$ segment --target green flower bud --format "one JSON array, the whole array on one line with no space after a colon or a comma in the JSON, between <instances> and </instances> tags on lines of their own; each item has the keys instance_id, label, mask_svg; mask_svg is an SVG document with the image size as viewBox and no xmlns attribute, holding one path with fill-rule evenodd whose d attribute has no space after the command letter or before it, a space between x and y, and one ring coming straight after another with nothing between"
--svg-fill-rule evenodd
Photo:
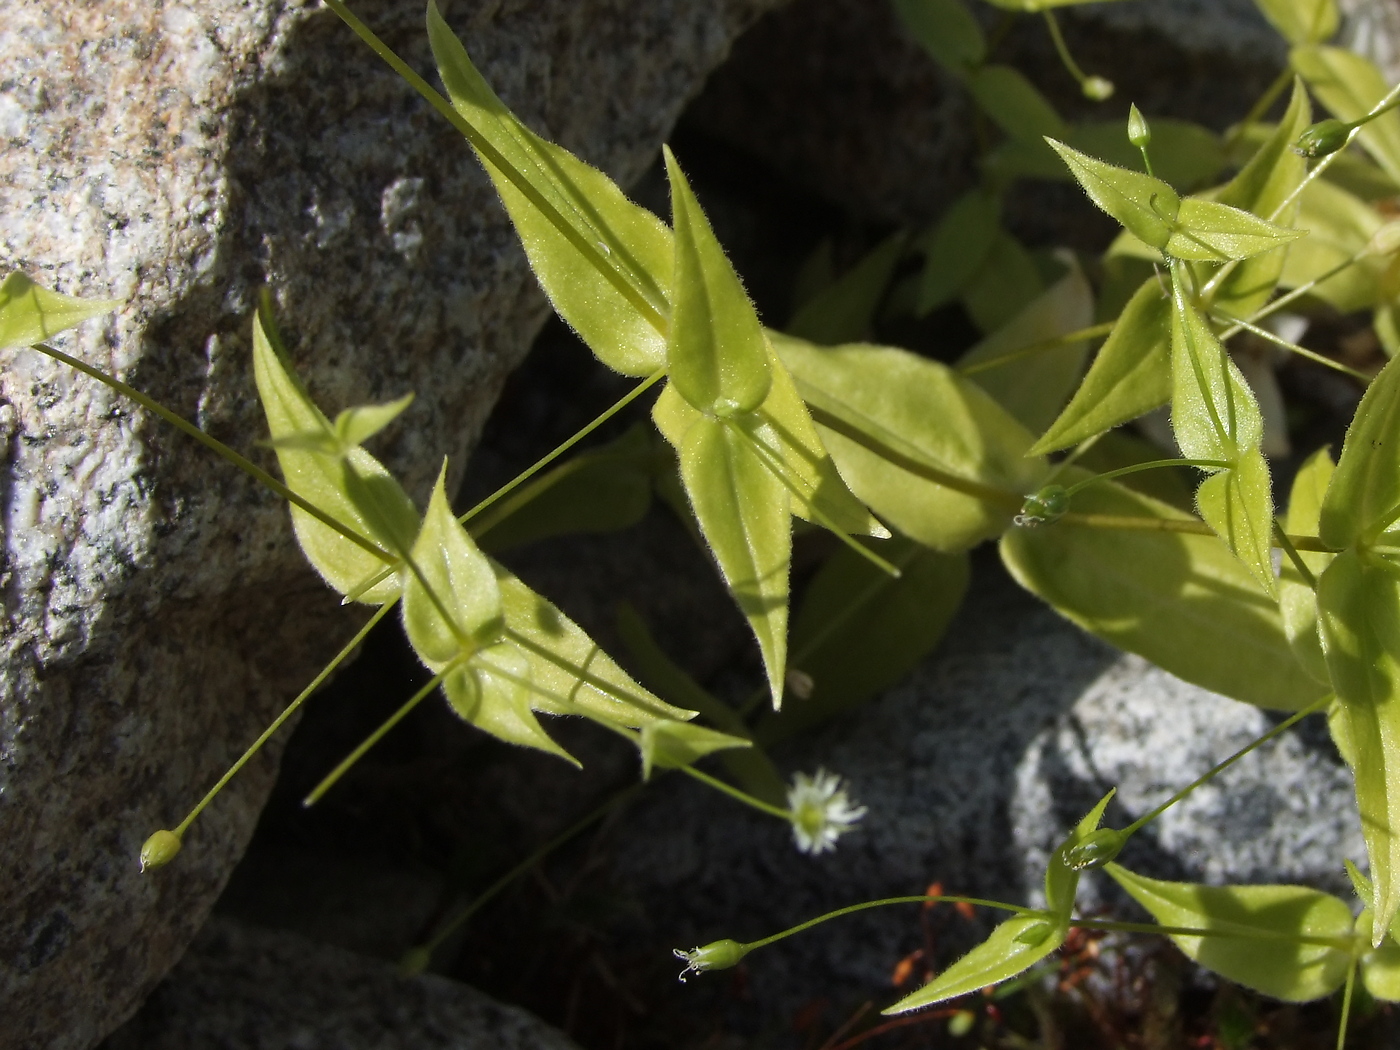
<instances>
[{"instance_id":1,"label":"green flower bud","mask_svg":"<svg viewBox=\"0 0 1400 1050\"><path fill-rule=\"evenodd\" d=\"M1101 828L1091 833L1081 842L1067 851L1065 855L1065 862L1068 867L1076 871L1099 867L1115 859L1127 841L1127 837L1119 829Z\"/></svg>"},{"instance_id":2,"label":"green flower bud","mask_svg":"<svg viewBox=\"0 0 1400 1050\"><path fill-rule=\"evenodd\" d=\"M1115 86L1113 82L1101 76L1094 75L1085 78L1081 83L1081 91L1086 98L1095 101L1104 101L1110 98L1115 92Z\"/></svg>"},{"instance_id":3,"label":"green flower bud","mask_svg":"<svg viewBox=\"0 0 1400 1050\"><path fill-rule=\"evenodd\" d=\"M1128 138L1131 144L1139 149L1144 149L1148 147L1151 141L1151 129L1146 119L1135 104L1131 103L1127 129Z\"/></svg>"},{"instance_id":4,"label":"green flower bud","mask_svg":"<svg viewBox=\"0 0 1400 1050\"><path fill-rule=\"evenodd\" d=\"M1052 484L1027 497L1019 514L1014 519L1016 525L1023 527L1036 527L1055 522L1068 511L1070 504L1069 494L1063 486Z\"/></svg>"},{"instance_id":5,"label":"green flower bud","mask_svg":"<svg viewBox=\"0 0 1400 1050\"><path fill-rule=\"evenodd\" d=\"M685 981L688 973L694 972L698 974L708 970L728 969L736 965L750 951L750 947L730 939L723 939L688 951L674 949L673 954L687 963L686 967L679 976L681 981Z\"/></svg>"},{"instance_id":6,"label":"green flower bud","mask_svg":"<svg viewBox=\"0 0 1400 1050\"><path fill-rule=\"evenodd\" d=\"M144 844L140 852L140 870L144 872L164 866L174 859L181 850L182 842L180 837L168 830L159 830L151 835Z\"/></svg>"},{"instance_id":7,"label":"green flower bud","mask_svg":"<svg viewBox=\"0 0 1400 1050\"><path fill-rule=\"evenodd\" d=\"M417 946L406 951L400 958L397 969L398 975L402 978L411 978L423 974L428 968L431 962L431 950L425 946Z\"/></svg>"},{"instance_id":8,"label":"green flower bud","mask_svg":"<svg viewBox=\"0 0 1400 1050\"><path fill-rule=\"evenodd\" d=\"M1352 126L1337 119L1326 119L1311 126L1302 133L1294 147L1295 152L1307 158L1319 158L1335 153L1346 145Z\"/></svg>"}]
</instances>

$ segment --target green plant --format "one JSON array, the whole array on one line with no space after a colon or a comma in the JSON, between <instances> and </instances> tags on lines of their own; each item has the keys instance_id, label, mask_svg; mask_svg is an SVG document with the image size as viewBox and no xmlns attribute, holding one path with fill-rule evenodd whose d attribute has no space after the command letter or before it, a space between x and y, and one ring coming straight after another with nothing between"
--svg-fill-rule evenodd
<instances>
[{"instance_id":1,"label":"green plant","mask_svg":"<svg viewBox=\"0 0 1400 1050\"><path fill-rule=\"evenodd\" d=\"M938 639L966 590L969 548L993 538L1015 579L1083 628L1210 690L1294 715L1250 748L1321 710L1355 775L1371 878L1352 871L1363 911L1305 887L1205 887L1155 882L1112 863L1125 841L1228 762L1125 829L1101 829L1105 797L1052 856L1042 909L971 900L1013 913L982 945L889 1012L911 1010L1015 977L1057 949L1073 929L1164 933L1206 969L1284 1000L1310 1000L1362 982L1373 997L1399 1000L1400 803L1400 461L1394 448L1400 376L1393 361L1373 376L1277 336L1264 322L1283 309L1371 311L1381 344L1396 352L1400 236L1372 202L1400 195L1400 97L1363 58L1325 45L1338 24L1333 0L1259 0L1292 47L1289 70L1227 138L1179 121L1068 124L1019 72L988 62L989 43L961 0L896 0L896 7L934 58L955 73L1006 138L983 157L984 180L928 232L891 238L796 313L786 334L765 330L673 155L665 153L672 224L631 203L606 176L531 132L498 100L430 2L427 28L447 97L440 96L337 0L327 4L465 136L493 179L549 300L603 364L640 382L615 408L487 500L455 517L441 478L423 515L364 445L406 407L408 399L323 415L289 368L267 299L254 320L254 371L284 483L130 388L45 343L53 334L111 307L58 296L12 274L0 288L0 347L33 346L134 398L288 499L298 541L310 562L342 599L376 607L371 626L398 605L410 643L435 677L311 792L313 802L406 713L440 687L456 714L494 736L568 759L537 715L580 715L637 746L643 775L674 769L793 824L800 847L826 849L863 814L827 773L787 789L763 749L786 735L857 705L909 669ZM640 682L484 551L578 527L621 527L655 489L694 521L755 639L765 668L765 684L738 710L712 697L671 663L632 612L621 623ZM1323 449L1298 473L1283 522L1275 517L1259 402L1225 345L1246 332L1367 384L1336 465ZM1073 178L1124 229L1101 259L1036 259L1000 225L1001 202L1024 177ZM880 307L924 316L956 299L988 336L952 367L899 349L859 343ZM1083 468L1106 433L1168 403L1179 456L1138 456L1096 473ZM789 570L794 516L833 533L843 545L817 576L788 636ZM1075 918L1079 872L1101 866L1160 922L1155 926ZM660 386L650 414L664 446L639 433L544 470L625 405ZM1133 487L1146 470L1196 469L1195 514ZM746 946L728 940L681 953L692 971L719 968L821 919ZM997 7L1043 13L1065 61L1091 99L1109 93L1073 63L1046 2L998 0ZM151 836L142 865L164 865L225 777L178 827ZM290 715L364 636L363 630L290 707ZM598 506L598 486L629 494L615 513ZM915 276L896 281L897 264L911 248L922 261ZM1277 124L1262 119L1291 84L1291 99ZM421 969L439 938L412 951L404 965ZM695 766L715 754L728 780ZM1313 123L1311 95L1336 116Z\"/></svg>"}]
</instances>

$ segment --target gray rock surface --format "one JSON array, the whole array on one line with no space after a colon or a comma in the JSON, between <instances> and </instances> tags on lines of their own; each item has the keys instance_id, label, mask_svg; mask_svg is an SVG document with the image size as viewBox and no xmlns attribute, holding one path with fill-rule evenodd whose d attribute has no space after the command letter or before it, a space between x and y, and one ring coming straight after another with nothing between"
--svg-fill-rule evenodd
<instances>
[{"instance_id":1,"label":"gray rock surface","mask_svg":"<svg viewBox=\"0 0 1400 1050\"><path fill-rule=\"evenodd\" d=\"M764 18L743 40L691 112L705 132L737 145L861 218L907 225L931 220L975 180L979 121L965 91L907 36L889 4L854 0L800 0ZM1130 101L1148 114L1191 119L1220 130L1242 117L1286 62L1286 46L1249 0L1139 0L1061 8L1058 14L1075 57L1086 71L1114 80L1118 92L1106 103L1088 103L1060 62L1039 17L1020 16L991 57L1021 69L1070 119L1125 120ZM1008 203L1008 216L1025 237L1073 238L1081 226L1085 248L1101 247L1113 228L1099 225L1074 191L1041 184ZM1386 64L1394 64L1400 33L1400 13L1389 0L1350 0L1341 37ZM990 31L1003 13L974 2ZM1072 220L1047 214L1071 209Z\"/></svg>"},{"instance_id":2,"label":"gray rock surface","mask_svg":"<svg viewBox=\"0 0 1400 1050\"><path fill-rule=\"evenodd\" d=\"M835 852L812 858L796 852L788 828L679 778L658 785L618 835L619 878L646 904L649 938L687 948L721 937L752 940L833 908L883 896L918 894L936 880L949 892L1033 903L1041 892L1045 858L1071 827L1111 786L1119 789L1105 822L1121 828L1267 729L1276 717L1189 686L1138 659L1115 654L1023 593L992 565L979 564L967 607L934 657L866 710L777 756L789 770L830 769L848 778L855 798L870 809L859 830L842 839ZM1317 717L1246 758L1134 838L1121 859L1130 867L1158 877L1213 881L1298 881L1350 896L1341 860L1365 857L1349 777ZM750 956L746 997L768 1017L792 1017L802 1004L821 997L840 1005L890 995L889 974L896 961L923 943L915 910L906 906L853 915ZM701 1014L727 993L723 975L691 981L684 991ZM1124 903L1092 877L1080 893L1083 909Z\"/></svg>"},{"instance_id":3,"label":"gray rock surface","mask_svg":"<svg viewBox=\"0 0 1400 1050\"><path fill-rule=\"evenodd\" d=\"M418 402L377 448L419 498L447 452L457 464L547 312L504 215L466 145L324 8L307 0L102 0L81 5L15 0L0 27L0 272L18 269L65 292L124 299L116 316L62 340L65 349L117 373L237 447L251 449L262 428L248 365L250 306L260 284L274 289L297 360L314 394L331 409L417 390ZM179 862L153 876L138 876L134 857L148 832L174 823L355 625L300 561L277 500L97 385L28 351L5 354L0 375L4 533L0 697L0 1047L86 1048L129 1013L184 949L243 848L276 769L275 747L254 763L194 827ZM505 99L535 125L627 182L644 170L684 104L745 25L779 0L550 0L532 3L475 0L453 4L449 16ZM418 68L431 69L419 0L366 0L355 8Z\"/></svg>"},{"instance_id":4,"label":"gray rock surface","mask_svg":"<svg viewBox=\"0 0 1400 1050\"><path fill-rule=\"evenodd\" d=\"M574 1042L521 1009L501 1004L463 984L432 975L400 980L392 965L284 933L215 918L199 935L186 955L135 1016L103 1043L104 1050L393 1050L575 1050Z\"/></svg>"}]
</instances>

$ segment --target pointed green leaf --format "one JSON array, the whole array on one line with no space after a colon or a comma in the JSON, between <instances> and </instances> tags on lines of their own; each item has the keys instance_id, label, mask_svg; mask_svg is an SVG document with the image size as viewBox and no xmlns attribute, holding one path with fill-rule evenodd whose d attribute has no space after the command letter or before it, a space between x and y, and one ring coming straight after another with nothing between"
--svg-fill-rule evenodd
<instances>
[{"instance_id":1,"label":"pointed green leaf","mask_svg":"<svg viewBox=\"0 0 1400 1050\"><path fill-rule=\"evenodd\" d=\"M95 317L112 312L122 304L119 300L86 300L51 291L36 283L21 272L12 272L0 282L0 350L31 346Z\"/></svg>"},{"instance_id":2,"label":"pointed green leaf","mask_svg":"<svg viewBox=\"0 0 1400 1050\"><path fill-rule=\"evenodd\" d=\"M1282 560L1279 584L1281 613L1286 635L1301 665L1321 683L1331 684L1319 636L1317 599L1313 588L1307 584L1289 557ZM1329 451L1325 447L1310 457L1299 470L1292 487L1284 527L1289 535L1313 536L1317 534L1321 507L1334 467ZM1334 556L1319 552L1299 552L1299 556L1316 578L1326 569Z\"/></svg>"},{"instance_id":3,"label":"pointed green leaf","mask_svg":"<svg viewBox=\"0 0 1400 1050\"><path fill-rule=\"evenodd\" d=\"M653 471L656 455L648 429L640 422L611 443L582 454L545 473L496 505L474 522L473 532L481 547L493 554L560 535L611 532L629 528L643 518L651 504Z\"/></svg>"},{"instance_id":4,"label":"pointed green leaf","mask_svg":"<svg viewBox=\"0 0 1400 1050\"><path fill-rule=\"evenodd\" d=\"M980 266L964 284L961 290L962 305L982 333L993 332L1007 323L1043 291L1044 282L1034 259L1021 243L1004 230L999 230Z\"/></svg>"},{"instance_id":5,"label":"pointed green leaf","mask_svg":"<svg viewBox=\"0 0 1400 1050\"><path fill-rule=\"evenodd\" d=\"M1290 54L1291 65L1326 107L1340 120L1350 122L1363 117L1386 96L1390 88L1383 73L1370 60L1355 52L1340 48L1315 45L1294 47ZM1400 113L1391 111L1367 123L1360 132L1359 141L1392 179L1400 180Z\"/></svg>"},{"instance_id":6,"label":"pointed green leaf","mask_svg":"<svg viewBox=\"0 0 1400 1050\"><path fill-rule=\"evenodd\" d=\"M1183 953L1203 967L1230 980L1285 1001L1303 1002L1328 996L1345 982L1351 957L1352 914L1346 904L1335 896L1302 886L1260 885L1219 887L1154 880L1131 872L1114 863L1104 870L1162 925L1214 931L1212 936L1169 935ZM1299 936L1335 940L1336 945L1298 942Z\"/></svg>"},{"instance_id":7,"label":"pointed green leaf","mask_svg":"<svg viewBox=\"0 0 1400 1050\"><path fill-rule=\"evenodd\" d=\"M1066 521L1047 527L1010 530L1001 541L1002 558L1017 581L1084 629L1121 648L1140 654L1178 677L1223 695L1262 707L1296 710L1317 700L1327 690L1300 669L1285 635L1278 607L1217 537L1142 530L1085 528ZM1188 514L1112 482L1094 484L1074 496L1073 511L1114 516L1190 520ZM1067 485L1088 475L1072 469L1063 479Z\"/></svg>"},{"instance_id":8,"label":"pointed green leaf","mask_svg":"<svg viewBox=\"0 0 1400 1050\"><path fill-rule=\"evenodd\" d=\"M753 747L751 741L686 722L659 720L642 727L639 744L643 766L643 780L649 780L654 768L669 769L690 766L700 759L715 752Z\"/></svg>"},{"instance_id":9,"label":"pointed green leaf","mask_svg":"<svg viewBox=\"0 0 1400 1050\"><path fill-rule=\"evenodd\" d=\"M1194 261L1221 262L1233 259L1244 260L1278 249L1303 236L1306 232L1280 226L1242 210L1214 201L1190 197L1180 202L1176 226L1165 247L1166 253L1176 258Z\"/></svg>"},{"instance_id":10,"label":"pointed green leaf","mask_svg":"<svg viewBox=\"0 0 1400 1050\"><path fill-rule=\"evenodd\" d=\"M1071 833L1055 850L1047 867L1045 889L1047 906L1063 930L1068 930L1074 907L1078 887L1081 876L1081 870L1071 867L1066 860L1071 851L1082 844L1099 828L1104 812L1117 791L1112 788L1078 823Z\"/></svg>"},{"instance_id":11,"label":"pointed green leaf","mask_svg":"<svg viewBox=\"0 0 1400 1050\"><path fill-rule=\"evenodd\" d=\"M531 267L558 313L607 366L628 375L646 376L666 366L665 323L673 261L671 232L652 213L631 203L607 176L530 131L500 101L475 68L465 50L430 1L428 9L428 32L438 69L454 107L475 132L472 144L498 191L519 233Z\"/></svg>"},{"instance_id":12,"label":"pointed green leaf","mask_svg":"<svg viewBox=\"0 0 1400 1050\"><path fill-rule=\"evenodd\" d=\"M989 938L922 987L882 1012L887 1015L904 1013L977 991L1009 979L1023 972L1059 948L1065 933L1057 930L1052 918L1048 913L1028 912L1008 920L995 928Z\"/></svg>"},{"instance_id":13,"label":"pointed green leaf","mask_svg":"<svg viewBox=\"0 0 1400 1050\"><path fill-rule=\"evenodd\" d=\"M394 401L379 405L371 405L345 409L336 416L332 429L344 448L359 445L386 427L412 403L414 395L410 393Z\"/></svg>"},{"instance_id":14,"label":"pointed green leaf","mask_svg":"<svg viewBox=\"0 0 1400 1050\"><path fill-rule=\"evenodd\" d=\"M907 237L903 232L897 232L884 240L849 271L800 308L789 322L786 329L792 335L822 344L836 344L858 340L868 336L878 307L888 288L896 267L903 255Z\"/></svg>"},{"instance_id":15,"label":"pointed green leaf","mask_svg":"<svg viewBox=\"0 0 1400 1050\"><path fill-rule=\"evenodd\" d=\"M688 720L696 713L663 702L632 679L589 636L558 609L493 560L492 565L500 589L507 636L530 661L530 680L539 692L531 699L533 707L559 714L578 714L636 729L659 719Z\"/></svg>"},{"instance_id":16,"label":"pointed green leaf","mask_svg":"<svg viewBox=\"0 0 1400 1050\"><path fill-rule=\"evenodd\" d=\"M1201 483L1196 495L1197 507L1201 516L1241 560L1249 572L1267 593L1277 593L1277 581L1273 573L1272 558L1273 511L1268 467L1262 453L1255 449L1241 453L1234 466L1211 475Z\"/></svg>"},{"instance_id":17,"label":"pointed green leaf","mask_svg":"<svg viewBox=\"0 0 1400 1050\"><path fill-rule=\"evenodd\" d=\"M668 344L669 377L678 392L700 412L727 416L754 410L767 396L771 382L766 338L753 306L669 149L665 150L665 158L671 189L675 238L674 308Z\"/></svg>"},{"instance_id":18,"label":"pointed green leaf","mask_svg":"<svg viewBox=\"0 0 1400 1050\"><path fill-rule=\"evenodd\" d=\"M1383 217L1371 206L1345 190L1324 180L1313 180L1302 194L1297 226L1308 230L1310 235L1289 247L1280 284L1286 288L1295 288L1321 277L1348 262L1365 248L1384 223ZM1344 313L1370 308L1382 300L1380 285L1382 265L1377 258L1363 258L1359 263L1351 264L1313 289L1309 294L1328 303Z\"/></svg>"},{"instance_id":19,"label":"pointed green leaf","mask_svg":"<svg viewBox=\"0 0 1400 1050\"><path fill-rule=\"evenodd\" d=\"M968 88L980 107L1004 132L1017 141L1038 145L1044 137L1063 138L1067 136L1068 127L1049 102L1019 70L1005 65L994 64L980 67L971 74L968 80Z\"/></svg>"},{"instance_id":20,"label":"pointed green leaf","mask_svg":"<svg viewBox=\"0 0 1400 1050\"><path fill-rule=\"evenodd\" d=\"M1093 321L1093 294L1087 280L1077 266L1018 313L1011 321L968 351L958 362L958 369L965 372L1032 433L1042 432L1061 411L1082 373L1088 345L1086 340L1018 356L1017 352L1088 327ZM1002 358L1007 358L1004 364L985 367Z\"/></svg>"},{"instance_id":21,"label":"pointed green leaf","mask_svg":"<svg viewBox=\"0 0 1400 1050\"><path fill-rule=\"evenodd\" d=\"M1342 452L1321 509L1318 532L1326 544L1339 550L1359 541L1370 542L1392 524L1400 509L1400 364L1393 360L1386 365L1368 387L1348 429Z\"/></svg>"},{"instance_id":22,"label":"pointed green leaf","mask_svg":"<svg viewBox=\"0 0 1400 1050\"><path fill-rule=\"evenodd\" d=\"M1281 122L1255 152L1245 166L1215 197L1219 202L1263 216L1271 216L1297 188L1306 172L1306 162L1293 148L1299 136L1311 122L1311 105L1301 82L1295 81L1293 96ZM1269 300L1282 276L1289 252L1278 251L1244 262L1224 281L1214 300L1216 308L1235 316L1249 316ZM1278 220L1285 226L1295 226L1298 209L1296 205Z\"/></svg>"},{"instance_id":23,"label":"pointed green leaf","mask_svg":"<svg viewBox=\"0 0 1400 1050\"><path fill-rule=\"evenodd\" d=\"M1121 313L1116 324L1067 407L1031 450L1038 455L1069 447L1144 414L1168 402L1171 394L1170 322L1171 300L1165 293L1161 280L1154 276L1143 282Z\"/></svg>"},{"instance_id":24,"label":"pointed green leaf","mask_svg":"<svg viewBox=\"0 0 1400 1050\"><path fill-rule=\"evenodd\" d=\"M1207 185L1226 167L1227 160L1220 135L1190 121L1153 117L1152 155L1156 177L1173 186L1191 188ZM1025 143L1007 140L994 149L983 162L983 171L987 176L1006 182L1019 178L1035 178L1061 181L1071 179L1071 173L1055 154L1042 143ZM1071 127L1066 142L1077 151L1120 168L1141 171L1142 161L1140 153L1126 138L1122 120L1084 122Z\"/></svg>"},{"instance_id":25,"label":"pointed green leaf","mask_svg":"<svg viewBox=\"0 0 1400 1050\"><path fill-rule=\"evenodd\" d=\"M446 466L444 462L411 555L412 568L405 572L402 613L406 634L415 651L434 671L463 652L470 652L498 636L502 625L502 598L492 567L452 511L445 489Z\"/></svg>"},{"instance_id":26,"label":"pointed green leaf","mask_svg":"<svg viewBox=\"0 0 1400 1050\"><path fill-rule=\"evenodd\" d=\"M750 624L760 648L775 709L781 705L786 659L788 578L791 549L790 495L752 448L749 440L733 426L705 415L695 419L685 433L679 451L681 476L697 521L715 557L730 590Z\"/></svg>"},{"instance_id":27,"label":"pointed green leaf","mask_svg":"<svg viewBox=\"0 0 1400 1050\"><path fill-rule=\"evenodd\" d=\"M740 713L706 691L686 672L671 660L655 641L643 620L629 604L624 602L618 609L617 629L631 656L633 664L643 682L655 692L699 713L701 717L731 736L751 740L752 734ZM721 755L721 760L729 774L749 793L772 805L786 807L787 784L762 747L728 750Z\"/></svg>"},{"instance_id":28,"label":"pointed green leaf","mask_svg":"<svg viewBox=\"0 0 1400 1050\"><path fill-rule=\"evenodd\" d=\"M808 587L794 621L790 645L790 666L808 676L813 685L811 696L789 702L781 713L764 716L755 727L760 739L768 744L814 727L860 705L903 678L940 641L961 604L969 583L970 565L967 554L941 555L900 536L873 548L902 571L897 580L844 546L831 555Z\"/></svg>"},{"instance_id":29,"label":"pointed green leaf","mask_svg":"<svg viewBox=\"0 0 1400 1050\"><path fill-rule=\"evenodd\" d=\"M825 350L788 338L774 342L807 404L821 413L819 426L824 442L854 493L893 526L922 544L948 553L964 550L1003 531L1009 524L1020 495L1009 496L1009 504L993 503L978 494L984 488L1021 495L1038 487L1046 471L1043 460L1026 457L1032 436L977 386L945 366L902 350L857 344ZM917 471L922 466L947 480ZM872 451L871 444L889 453Z\"/></svg>"},{"instance_id":30,"label":"pointed green leaf","mask_svg":"<svg viewBox=\"0 0 1400 1050\"><path fill-rule=\"evenodd\" d=\"M411 540L418 528L418 514L409 498L374 456L356 447L343 458L302 449L277 447L277 457L287 486L337 521L388 550ZM254 319L254 372L259 394L273 442L294 435L334 434L329 420L321 413L273 344L260 313ZM294 505L291 512L295 534L304 554L328 584L342 594L354 593L365 581L382 571L386 563ZM346 485L345 463L352 465L359 479L371 479L391 526L387 534L377 533L358 508ZM400 590L400 577L395 573L376 586L355 597L357 601L377 605L396 597Z\"/></svg>"},{"instance_id":31,"label":"pointed green leaf","mask_svg":"<svg viewBox=\"0 0 1400 1050\"><path fill-rule=\"evenodd\" d=\"M1256 0L1256 4L1275 28L1293 44L1318 43L1328 40L1338 31L1339 13L1335 0Z\"/></svg>"},{"instance_id":32,"label":"pointed green leaf","mask_svg":"<svg viewBox=\"0 0 1400 1050\"><path fill-rule=\"evenodd\" d=\"M464 720L501 740L555 754L576 766L581 765L557 744L541 727L531 707L531 691L529 687L530 660L511 645L500 644L479 651L470 662L449 672L443 681L443 689L450 707Z\"/></svg>"},{"instance_id":33,"label":"pointed green leaf","mask_svg":"<svg viewBox=\"0 0 1400 1050\"><path fill-rule=\"evenodd\" d=\"M1104 163L1051 138L1050 144L1060 156L1093 202L1101 209L1121 223L1126 229L1152 248L1164 249L1167 245L1181 205L1180 197L1170 185L1153 176Z\"/></svg>"},{"instance_id":34,"label":"pointed green leaf","mask_svg":"<svg viewBox=\"0 0 1400 1050\"><path fill-rule=\"evenodd\" d=\"M1351 756L1358 805L1374 884L1377 925L1383 932L1400 912L1400 779L1400 579L1377 563L1376 557L1350 549L1336 557L1319 580L1318 603L1323 646L1330 675L1339 699L1339 714Z\"/></svg>"},{"instance_id":35,"label":"pointed green leaf","mask_svg":"<svg viewBox=\"0 0 1400 1050\"><path fill-rule=\"evenodd\" d=\"M921 317L954 300L985 262L1000 234L1000 196L979 188L968 192L953 203L926 239L924 267L919 277L915 313Z\"/></svg>"},{"instance_id":36,"label":"pointed green leaf","mask_svg":"<svg viewBox=\"0 0 1400 1050\"><path fill-rule=\"evenodd\" d=\"M984 61L986 54L986 42L979 23L961 0L895 0L894 7L906 27L916 40L937 62L956 75L965 76Z\"/></svg>"}]
</instances>

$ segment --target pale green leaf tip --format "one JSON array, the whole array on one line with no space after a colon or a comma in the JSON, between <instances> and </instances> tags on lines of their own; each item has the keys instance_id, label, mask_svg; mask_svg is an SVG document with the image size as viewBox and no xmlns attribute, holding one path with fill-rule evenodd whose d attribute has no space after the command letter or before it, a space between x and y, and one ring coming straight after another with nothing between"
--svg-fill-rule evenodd
<instances>
[{"instance_id":1,"label":"pale green leaf tip","mask_svg":"<svg viewBox=\"0 0 1400 1050\"><path fill-rule=\"evenodd\" d=\"M139 857L140 871L144 873L164 866L173 860L179 853L182 847L182 839L172 831L162 829L152 834L143 845Z\"/></svg>"}]
</instances>

